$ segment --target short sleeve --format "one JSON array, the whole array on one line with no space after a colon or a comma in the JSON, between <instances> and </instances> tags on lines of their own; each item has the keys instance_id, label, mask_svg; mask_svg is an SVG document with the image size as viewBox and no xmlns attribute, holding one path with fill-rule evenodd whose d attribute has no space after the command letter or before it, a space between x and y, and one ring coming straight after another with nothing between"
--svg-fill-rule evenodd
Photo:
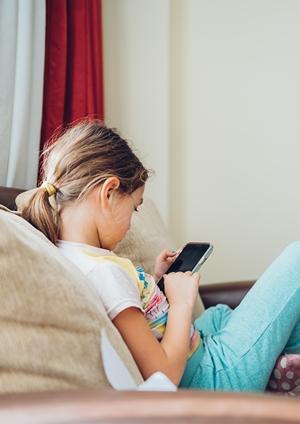
<instances>
[{"instance_id":1,"label":"short sleeve","mask_svg":"<svg viewBox=\"0 0 300 424\"><path fill-rule=\"evenodd\" d=\"M97 264L89 273L87 276L97 292L102 302L111 321L122 311L130 307L135 307L143 311L141 304L139 292L136 283L131 277L120 265L114 263L106 262L101 264Z\"/></svg>"}]
</instances>

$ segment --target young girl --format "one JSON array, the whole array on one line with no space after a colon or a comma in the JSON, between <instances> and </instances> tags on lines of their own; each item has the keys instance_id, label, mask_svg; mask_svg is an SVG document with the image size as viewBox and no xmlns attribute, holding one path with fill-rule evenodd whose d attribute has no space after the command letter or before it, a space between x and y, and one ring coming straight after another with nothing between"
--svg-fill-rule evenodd
<instances>
[{"instance_id":1,"label":"young girl","mask_svg":"<svg viewBox=\"0 0 300 424\"><path fill-rule=\"evenodd\" d=\"M165 249L157 258L153 277L134 267L129 260L115 256L113 250L129 229L132 215L142 203L145 184L149 174L127 143L117 132L98 121L86 121L69 128L45 150L43 164L44 182L30 199L23 211L23 217L44 233L89 279L97 291L109 317L122 336L145 379L157 371L163 372L172 382L181 387L197 389L257 391L264 391L277 357L282 353L300 353L300 243L296 242L289 246L266 271L250 291L238 308L233 311L223 304L208 309L191 325L191 316L198 290L199 274L179 273L164 275L166 269L176 256L174 252ZM163 274L167 299L155 285Z\"/></svg>"}]
</instances>

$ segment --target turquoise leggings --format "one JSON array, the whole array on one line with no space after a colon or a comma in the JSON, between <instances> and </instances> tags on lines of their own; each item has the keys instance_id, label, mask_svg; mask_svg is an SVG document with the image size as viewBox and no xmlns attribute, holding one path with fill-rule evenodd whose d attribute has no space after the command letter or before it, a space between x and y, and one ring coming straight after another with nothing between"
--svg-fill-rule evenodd
<instances>
[{"instance_id":1,"label":"turquoise leggings","mask_svg":"<svg viewBox=\"0 0 300 424\"><path fill-rule=\"evenodd\" d=\"M234 311L224 304L209 308L194 322L201 335L201 344L192 357L188 360L180 385L183 388L210 390L239 391L264 391L278 356L284 353L300 353L300 240L286 248L264 273L251 289L238 307Z\"/></svg>"}]
</instances>

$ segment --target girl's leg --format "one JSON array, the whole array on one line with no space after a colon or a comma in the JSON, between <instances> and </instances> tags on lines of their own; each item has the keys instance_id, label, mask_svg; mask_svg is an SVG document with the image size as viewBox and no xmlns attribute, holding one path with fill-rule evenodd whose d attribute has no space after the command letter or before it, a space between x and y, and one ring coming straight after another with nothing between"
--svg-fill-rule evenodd
<instances>
[{"instance_id":1,"label":"girl's leg","mask_svg":"<svg viewBox=\"0 0 300 424\"><path fill-rule=\"evenodd\" d=\"M207 365L207 371L210 375L212 369L210 365L210 360L205 359L209 353L207 349L207 338L210 338L221 330L227 323L231 317L232 311L227 305L219 304L218 305L207 309L195 320L194 324L200 333L201 337L201 341L200 345L193 355L189 358L182 378L179 387L186 388L190 387L208 389L214 389L214 386L212 385L213 379L211 376L202 374L202 382L205 382L205 386L201 385L191 386L196 373L200 374L200 367L203 371Z\"/></svg>"},{"instance_id":2,"label":"girl's leg","mask_svg":"<svg viewBox=\"0 0 300 424\"><path fill-rule=\"evenodd\" d=\"M229 390L264 391L277 358L282 352L295 353L300 353L300 242L295 242L287 248L283 252L264 273L249 292L238 307L230 315L226 315L225 326L220 325L221 329L214 334L204 335L199 366L194 371L194 376L189 387L208 389Z\"/></svg>"},{"instance_id":3,"label":"girl's leg","mask_svg":"<svg viewBox=\"0 0 300 424\"><path fill-rule=\"evenodd\" d=\"M214 335L224 327L228 322L230 318L232 313L232 309L227 306L228 305L218 304L218 305L211 307L207 309L202 313L200 317L195 320L194 324L201 334L202 337L209 335Z\"/></svg>"}]
</instances>

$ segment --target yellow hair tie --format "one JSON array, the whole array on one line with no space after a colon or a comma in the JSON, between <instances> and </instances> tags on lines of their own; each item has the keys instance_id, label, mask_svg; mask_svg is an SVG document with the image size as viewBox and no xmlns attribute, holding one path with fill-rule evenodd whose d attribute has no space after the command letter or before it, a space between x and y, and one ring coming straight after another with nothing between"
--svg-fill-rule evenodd
<instances>
[{"instance_id":1,"label":"yellow hair tie","mask_svg":"<svg viewBox=\"0 0 300 424\"><path fill-rule=\"evenodd\" d=\"M51 184L46 181L45 180L41 186L41 188L46 188L48 192L49 196L51 196L55 194L56 192L56 188Z\"/></svg>"}]
</instances>

